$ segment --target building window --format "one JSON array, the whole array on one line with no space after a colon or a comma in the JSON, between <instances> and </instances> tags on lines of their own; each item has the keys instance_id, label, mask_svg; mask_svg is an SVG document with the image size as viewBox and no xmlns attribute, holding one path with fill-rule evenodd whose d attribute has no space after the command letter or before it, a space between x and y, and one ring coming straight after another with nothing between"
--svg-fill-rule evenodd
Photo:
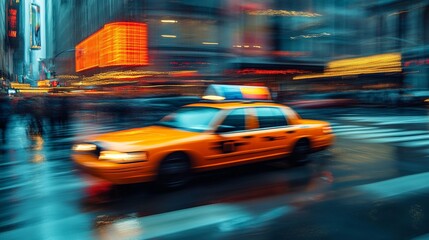
<instances>
[{"instance_id":1,"label":"building window","mask_svg":"<svg viewBox=\"0 0 429 240\"><path fill-rule=\"evenodd\" d=\"M383 48L382 50L384 44L382 43L383 41L384 34L385 22L384 22L385 20L383 16L379 16L377 19L376 32L377 45L376 48L377 52L379 52L383 50Z\"/></svg>"},{"instance_id":2,"label":"building window","mask_svg":"<svg viewBox=\"0 0 429 240\"><path fill-rule=\"evenodd\" d=\"M407 13L406 11L402 11L399 13L398 20L397 37L398 39L397 44L397 48L401 48L405 46L406 39L407 19Z\"/></svg>"},{"instance_id":3,"label":"building window","mask_svg":"<svg viewBox=\"0 0 429 240\"><path fill-rule=\"evenodd\" d=\"M423 29L423 40L425 44L429 44L429 6L427 6L424 12Z\"/></svg>"}]
</instances>

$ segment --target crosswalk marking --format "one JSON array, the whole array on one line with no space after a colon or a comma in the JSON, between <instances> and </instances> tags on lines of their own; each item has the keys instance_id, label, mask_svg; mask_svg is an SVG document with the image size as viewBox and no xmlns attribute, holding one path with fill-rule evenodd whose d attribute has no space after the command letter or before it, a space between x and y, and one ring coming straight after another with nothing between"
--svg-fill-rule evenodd
<instances>
[{"instance_id":1,"label":"crosswalk marking","mask_svg":"<svg viewBox=\"0 0 429 240\"><path fill-rule=\"evenodd\" d=\"M383 125L400 124L421 123L425 123L429 121L429 116L404 116L406 115L400 116L346 116L342 115L344 116L338 117L338 119L350 121L361 122L371 122L375 124L376 125Z\"/></svg>"},{"instance_id":2,"label":"crosswalk marking","mask_svg":"<svg viewBox=\"0 0 429 240\"><path fill-rule=\"evenodd\" d=\"M387 143L404 142L416 140L424 140L429 139L429 134L425 135L419 135L415 136L399 137L381 138L373 139L369 139L366 141L373 143Z\"/></svg>"},{"instance_id":3,"label":"crosswalk marking","mask_svg":"<svg viewBox=\"0 0 429 240\"><path fill-rule=\"evenodd\" d=\"M400 146L405 147L418 147L429 146L429 140L424 140L426 141L414 141L406 142L399 144Z\"/></svg>"},{"instance_id":4,"label":"crosswalk marking","mask_svg":"<svg viewBox=\"0 0 429 240\"><path fill-rule=\"evenodd\" d=\"M334 126L332 127L335 129L342 129L347 128L345 129L354 128L361 128L361 126L355 125L338 125L333 123L329 123Z\"/></svg>"},{"instance_id":5,"label":"crosswalk marking","mask_svg":"<svg viewBox=\"0 0 429 240\"><path fill-rule=\"evenodd\" d=\"M428 240L429 238L429 233L426 234L422 235L421 235L414 238L411 240Z\"/></svg>"},{"instance_id":6,"label":"crosswalk marking","mask_svg":"<svg viewBox=\"0 0 429 240\"><path fill-rule=\"evenodd\" d=\"M376 123L369 126L353 125L341 125L341 123L335 122L330 122L336 136L354 140L361 141L369 143L392 144L396 146L413 148L424 147L429 146L429 130L408 130L388 128L383 128L376 125L385 125ZM363 120L368 118L361 117L357 117L347 116L349 117L342 117L357 120ZM392 120L392 117L381 117L377 118L371 118L373 119L382 120L386 120L389 118ZM417 119L421 120L424 119L420 117L409 120L408 122L413 121ZM429 150L428 152L425 154L429 154Z\"/></svg>"},{"instance_id":7,"label":"crosswalk marking","mask_svg":"<svg viewBox=\"0 0 429 240\"><path fill-rule=\"evenodd\" d=\"M352 128L344 128L340 129L334 128L334 132L337 133L353 131L359 131L374 130L379 128L371 127L354 127Z\"/></svg>"},{"instance_id":8,"label":"crosswalk marking","mask_svg":"<svg viewBox=\"0 0 429 240\"><path fill-rule=\"evenodd\" d=\"M357 139L373 138L388 137L395 137L406 136L423 134L427 134L429 132L420 130L414 130L416 131L412 131L396 132L398 131L393 132L379 133L374 133L370 132L367 134L363 134L354 136L350 136L350 138Z\"/></svg>"},{"instance_id":9,"label":"crosswalk marking","mask_svg":"<svg viewBox=\"0 0 429 240\"><path fill-rule=\"evenodd\" d=\"M348 135L353 136L355 134L369 133L368 132L369 129L365 129L359 130L355 129L357 130L343 131L345 132L335 133L335 134L339 136L346 136ZM397 132L401 130L395 129L376 129L374 130L370 130L371 133L382 133L393 132Z\"/></svg>"}]
</instances>

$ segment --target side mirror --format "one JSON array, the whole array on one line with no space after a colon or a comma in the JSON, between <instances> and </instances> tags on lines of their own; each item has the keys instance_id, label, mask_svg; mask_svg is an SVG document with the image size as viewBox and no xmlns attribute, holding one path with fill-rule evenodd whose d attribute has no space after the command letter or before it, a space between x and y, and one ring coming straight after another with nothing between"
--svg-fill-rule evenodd
<instances>
[{"instance_id":1,"label":"side mirror","mask_svg":"<svg viewBox=\"0 0 429 240\"><path fill-rule=\"evenodd\" d=\"M225 125L219 125L216 131L214 132L217 133L223 133L232 131L236 130L236 127L235 126Z\"/></svg>"}]
</instances>

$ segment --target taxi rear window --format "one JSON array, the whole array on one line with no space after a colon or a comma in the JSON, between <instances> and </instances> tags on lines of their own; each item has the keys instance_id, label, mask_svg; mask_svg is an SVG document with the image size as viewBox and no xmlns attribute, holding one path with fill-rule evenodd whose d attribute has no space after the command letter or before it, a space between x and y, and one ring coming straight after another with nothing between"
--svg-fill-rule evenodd
<instances>
[{"instance_id":1,"label":"taxi rear window","mask_svg":"<svg viewBox=\"0 0 429 240\"><path fill-rule=\"evenodd\" d=\"M208 130L212 128L212 122L216 116L221 110L217 108L207 107L184 107L166 116L155 125L158 125L175 128L186 130L188 131L201 132Z\"/></svg>"},{"instance_id":2,"label":"taxi rear window","mask_svg":"<svg viewBox=\"0 0 429 240\"><path fill-rule=\"evenodd\" d=\"M246 129L246 115L244 107L239 109L235 109L230 112L226 117L223 122L222 125L231 126L234 128L230 131L242 131Z\"/></svg>"},{"instance_id":3,"label":"taxi rear window","mask_svg":"<svg viewBox=\"0 0 429 240\"><path fill-rule=\"evenodd\" d=\"M258 107L256 108L255 108L258 119L259 124L259 128L266 128L277 127L286 126L287 124L285 116L281 110L277 108L271 107Z\"/></svg>"}]
</instances>

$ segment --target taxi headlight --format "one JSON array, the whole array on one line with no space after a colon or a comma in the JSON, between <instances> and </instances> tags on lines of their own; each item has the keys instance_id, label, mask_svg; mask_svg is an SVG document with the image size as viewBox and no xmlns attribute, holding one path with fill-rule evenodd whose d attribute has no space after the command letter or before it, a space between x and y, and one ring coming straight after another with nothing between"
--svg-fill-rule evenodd
<instances>
[{"instance_id":1,"label":"taxi headlight","mask_svg":"<svg viewBox=\"0 0 429 240\"><path fill-rule=\"evenodd\" d=\"M145 152L129 152L129 153L114 151L101 151L99 156L99 160L103 160L112 162L117 163L129 163L136 162L147 161L147 153Z\"/></svg>"},{"instance_id":2,"label":"taxi headlight","mask_svg":"<svg viewBox=\"0 0 429 240\"><path fill-rule=\"evenodd\" d=\"M73 145L72 150L77 151L93 151L97 149L97 146L95 144L83 143L81 144L77 144Z\"/></svg>"},{"instance_id":3,"label":"taxi headlight","mask_svg":"<svg viewBox=\"0 0 429 240\"><path fill-rule=\"evenodd\" d=\"M326 126L324 127L323 128L323 133L325 134L329 134L333 133L333 131L331 127L330 126Z\"/></svg>"}]
</instances>

